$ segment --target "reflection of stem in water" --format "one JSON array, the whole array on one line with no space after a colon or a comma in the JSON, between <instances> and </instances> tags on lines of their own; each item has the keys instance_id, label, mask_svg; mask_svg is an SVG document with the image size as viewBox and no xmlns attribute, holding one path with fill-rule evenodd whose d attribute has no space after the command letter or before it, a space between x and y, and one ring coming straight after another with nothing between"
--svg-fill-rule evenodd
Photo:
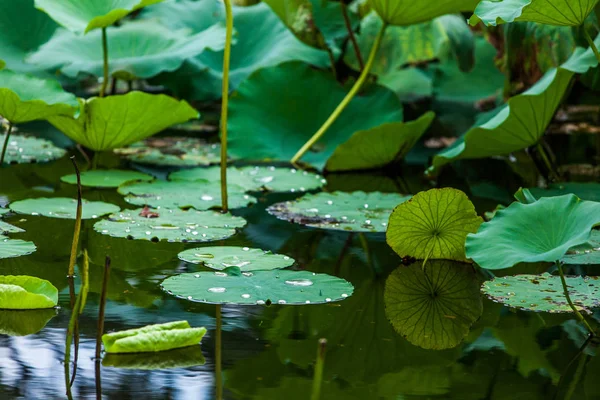
<instances>
[{"instance_id":1,"label":"reflection of stem in water","mask_svg":"<svg viewBox=\"0 0 600 400\"><path fill-rule=\"evenodd\" d=\"M73 328L74 346L74 366L75 366L73 375L70 382L68 384L69 388L72 384L76 376L76 367L78 359L79 347L79 329L78 322L76 320ZM74 277L69 275L68 280L69 286L70 306L72 310L75 310L76 301Z\"/></svg>"},{"instance_id":2,"label":"reflection of stem in water","mask_svg":"<svg viewBox=\"0 0 600 400\"><path fill-rule=\"evenodd\" d=\"M373 268L373 265L371 257L370 251L366 237L364 233L360 232L358 235L359 239L365 255L369 267Z\"/></svg>"},{"instance_id":3,"label":"reflection of stem in water","mask_svg":"<svg viewBox=\"0 0 600 400\"><path fill-rule=\"evenodd\" d=\"M70 260L68 270L68 276L73 276L74 272L74 267L76 262L77 256L77 251L79 242L79 238L81 229L82 211L82 190L80 174L79 169L75 160L74 156L70 157L73 164L76 174L77 180L77 202L76 217L73 240L71 249Z\"/></svg>"},{"instance_id":4,"label":"reflection of stem in water","mask_svg":"<svg viewBox=\"0 0 600 400\"><path fill-rule=\"evenodd\" d=\"M596 335L594 331L587 321L579 311L573 303L568 292L568 287L564 275L561 261L556 261L556 265L558 269L562 284L564 293L565 296L569 305L575 314L578 320L584 324L589 333L592 338Z\"/></svg>"},{"instance_id":5,"label":"reflection of stem in water","mask_svg":"<svg viewBox=\"0 0 600 400\"><path fill-rule=\"evenodd\" d=\"M216 305L216 325L215 348L215 365L216 387L216 396L217 400L222 400L223 396L222 369L222 345L221 341L222 327L222 320L221 305Z\"/></svg>"},{"instance_id":6,"label":"reflection of stem in water","mask_svg":"<svg viewBox=\"0 0 600 400\"><path fill-rule=\"evenodd\" d=\"M96 341L96 349L95 356L96 360L100 359L101 353L101 342L104 329L105 305L106 307L107 291L108 283L110 272L111 260L109 256L106 256L101 295L99 309L98 323Z\"/></svg>"},{"instance_id":7,"label":"reflection of stem in water","mask_svg":"<svg viewBox=\"0 0 600 400\"><path fill-rule=\"evenodd\" d=\"M584 354L584 352L587 347L593 340L593 336L590 335L583 344L580 348L577 353L566 366L559 380L554 397L555 400L559 398L559 394L564 381L565 377L571 366L581 355L583 360L583 366L587 361L587 355ZM578 364L578 369L575 374L578 382L581 374L581 371L578 370L583 367L581 365L582 361L581 360L579 366ZM571 391L571 384L568 390ZM565 397L566 400L569 397ZM570 396L573 394L571 392Z\"/></svg>"},{"instance_id":8,"label":"reflection of stem in water","mask_svg":"<svg viewBox=\"0 0 600 400\"><path fill-rule=\"evenodd\" d=\"M355 234L351 231L348 235L347 240L346 240L334 267L334 275L339 276L341 266L346 254L351 246L354 235Z\"/></svg>"},{"instance_id":9,"label":"reflection of stem in water","mask_svg":"<svg viewBox=\"0 0 600 400\"><path fill-rule=\"evenodd\" d=\"M587 354L583 354L580 359L577 369L571 381L567 392L565 395L564 399L567 400L571 399L580 380L585 366L587 362L589 356Z\"/></svg>"},{"instance_id":10,"label":"reflection of stem in water","mask_svg":"<svg viewBox=\"0 0 600 400\"><path fill-rule=\"evenodd\" d=\"M102 400L102 396L101 377L101 358L100 360L99 358L95 360L95 375L96 395L96 399L98 400Z\"/></svg>"},{"instance_id":11,"label":"reflection of stem in water","mask_svg":"<svg viewBox=\"0 0 600 400\"><path fill-rule=\"evenodd\" d=\"M314 372L312 393L311 400L319 400L320 398L324 366L327 340L323 338L320 338L318 344L317 357Z\"/></svg>"},{"instance_id":12,"label":"reflection of stem in water","mask_svg":"<svg viewBox=\"0 0 600 400\"><path fill-rule=\"evenodd\" d=\"M10 136L12 131L13 125L9 122L8 128L6 134L1 153L0 158L0 167L3 165L7 148L8 146Z\"/></svg>"}]
</instances>

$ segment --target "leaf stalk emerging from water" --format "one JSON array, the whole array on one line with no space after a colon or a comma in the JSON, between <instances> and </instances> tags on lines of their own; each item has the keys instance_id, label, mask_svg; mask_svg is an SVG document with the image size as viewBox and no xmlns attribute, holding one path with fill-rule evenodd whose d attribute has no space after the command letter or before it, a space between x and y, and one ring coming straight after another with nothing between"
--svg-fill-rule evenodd
<instances>
[{"instance_id":1,"label":"leaf stalk emerging from water","mask_svg":"<svg viewBox=\"0 0 600 400\"><path fill-rule=\"evenodd\" d=\"M96 360L99 360L101 355L101 349L102 337L104 329L104 323L105 311L107 295L108 282L110 273L111 260L109 256L106 256L101 295L99 309L98 323L96 339L96 343L95 356Z\"/></svg>"},{"instance_id":2,"label":"leaf stalk emerging from water","mask_svg":"<svg viewBox=\"0 0 600 400\"><path fill-rule=\"evenodd\" d=\"M13 126L13 124L9 122L5 138L3 145L2 150L0 157L0 167L3 165L9 141Z\"/></svg>"},{"instance_id":3,"label":"leaf stalk emerging from water","mask_svg":"<svg viewBox=\"0 0 600 400\"><path fill-rule=\"evenodd\" d=\"M321 338L318 343L317 357L314 371L313 382L313 386L312 391L311 400L319 400L320 398L324 366L326 351L327 339Z\"/></svg>"},{"instance_id":4,"label":"leaf stalk emerging from water","mask_svg":"<svg viewBox=\"0 0 600 400\"><path fill-rule=\"evenodd\" d=\"M106 26L102 30L102 37L103 59L103 80L100 91L100 97L104 97L105 95L109 79L108 48Z\"/></svg>"},{"instance_id":5,"label":"leaf stalk emerging from water","mask_svg":"<svg viewBox=\"0 0 600 400\"><path fill-rule=\"evenodd\" d=\"M76 262L77 256L77 251L78 247L82 221L82 190L80 172L74 157L73 155L70 159L71 159L76 173L77 181L77 204L75 226L74 231L74 235L72 243L69 266L68 271L68 276L74 276L74 267Z\"/></svg>"},{"instance_id":6,"label":"leaf stalk emerging from water","mask_svg":"<svg viewBox=\"0 0 600 400\"><path fill-rule=\"evenodd\" d=\"M556 260L556 265L558 269L562 284L563 288L564 294L569 305L575 314L578 320L583 323L586 328L591 336L596 336L594 331L587 321L579 311L574 304L571 299L568 291L568 287L565 278L561 262Z\"/></svg>"},{"instance_id":7,"label":"leaf stalk emerging from water","mask_svg":"<svg viewBox=\"0 0 600 400\"><path fill-rule=\"evenodd\" d=\"M221 181L221 190L222 210L224 213L228 211L227 176L227 137L228 107L229 85L229 73L231 53L231 46L233 30L233 18L231 0L224 0L226 19L226 37L223 62L222 104L221 111L221 169L220 173Z\"/></svg>"}]
</instances>

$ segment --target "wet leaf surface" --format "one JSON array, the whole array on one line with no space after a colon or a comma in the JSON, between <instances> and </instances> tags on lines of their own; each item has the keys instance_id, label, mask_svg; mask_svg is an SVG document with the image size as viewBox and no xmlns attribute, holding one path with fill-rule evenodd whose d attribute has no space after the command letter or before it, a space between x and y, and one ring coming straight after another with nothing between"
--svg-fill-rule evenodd
<instances>
[{"instance_id":1,"label":"wet leaf surface","mask_svg":"<svg viewBox=\"0 0 600 400\"><path fill-rule=\"evenodd\" d=\"M6 164L15 164L46 162L54 160L63 157L67 151L57 147L51 142L44 139L21 135L10 135L4 162ZM4 143L5 137L4 133L0 135L0 143Z\"/></svg>"},{"instance_id":2,"label":"wet leaf surface","mask_svg":"<svg viewBox=\"0 0 600 400\"><path fill-rule=\"evenodd\" d=\"M76 219L77 203L77 199L55 197L53 198L40 198L21 200L10 204L11 210L17 213L35 216L42 216L54 218L71 219ZM102 202L91 201L83 200L82 207L82 219L95 219L107 214L113 213L119 211L119 207L115 205Z\"/></svg>"},{"instance_id":3,"label":"wet leaf surface","mask_svg":"<svg viewBox=\"0 0 600 400\"><path fill-rule=\"evenodd\" d=\"M215 247L203 247L186 250L178 254L179 259L190 263L199 264L213 269L220 270L231 267L239 267L243 272L250 271L279 269L286 268L294 264L295 260L288 256L274 253L254 248L226 246L217 246Z\"/></svg>"},{"instance_id":4,"label":"wet leaf surface","mask_svg":"<svg viewBox=\"0 0 600 400\"><path fill-rule=\"evenodd\" d=\"M84 186L104 188L115 188L127 182L134 181L150 181L155 178L150 175L135 171L123 170L90 170L81 173L81 185ZM77 176L74 174L61 177L61 181L71 184L77 184Z\"/></svg>"},{"instance_id":5,"label":"wet leaf surface","mask_svg":"<svg viewBox=\"0 0 600 400\"><path fill-rule=\"evenodd\" d=\"M210 144L200 139L181 137L171 137L159 138L153 137L133 144L128 147L115 149L114 152L130 160L138 163L163 166L192 166L216 164L220 162L220 144Z\"/></svg>"},{"instance_id":6,"label":"wet leaf surface","mask_svg":"<svg viewBox=\"0 0 600 400\"><path fill-rule=\"evenodd\" d=\"M16 276L8 275L0 276L0 309L16 309L23 310L52 308L58 304L58 289L48 281L36 277L20 275Z\"/></svg>"},{"instance_id":7,"label":"wet leaf surface","mask_svg":"<svg viewBox=\"0 0 600 400\"><path fill-rule=\"evenodd\" d=\"M32 242L15 239L11 239L5 236L0 236L0 259L8 258L17 257L30 254L34 252L36 248L35 244Z\"/></svg>"}]
</instances>

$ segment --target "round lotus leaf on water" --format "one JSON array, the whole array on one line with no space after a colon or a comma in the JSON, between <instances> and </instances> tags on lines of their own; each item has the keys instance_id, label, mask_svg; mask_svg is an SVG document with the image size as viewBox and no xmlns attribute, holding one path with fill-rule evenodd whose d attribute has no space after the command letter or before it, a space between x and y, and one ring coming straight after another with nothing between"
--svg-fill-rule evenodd
<instances>
[{"instance_id":1,"label":"round lotus leaf on water","mask_svg":"<svg viewBox=\"0 0 600 400\"><path fill-rule=\"evenodd\" d=\"M467 234L476 232L483 220L478 216L472 203L462 191L450 188L434 189L419 193L408 201L398 206L391 215L386 236L387 242L393 250L401 256L410 256L420 259L445 259L461 261L466 260L464 244Z\"/></svg>"},{"instance_id":2,"label":"round lotus leaf on water","mask_svg":"<svg viewBox=\"0 0 600 400\"><path fill-rule=\"evenodd\" d=\"M165 240L173 242L206 242L224 239L234 235L237 228L242 228L247 224L243 218L212 211L199 211L191 210L185 211L177 209L167 210L143 209L136 210L127 210L116 214L112 214L107 218L96 223L93 228L100 233L115 237L156 241Z\"/></svg>"},{"instance_id":3,"label":"round lotus leaf on water","mask_svg":"<svg viewBox=\"0 0 600 400\"><path fill-rule=\"evenodd\" d=\"M115 149L114 152L132 161L145 164L168 166L194 166L216 164L220 162L220 144L211 144L199 139L183 137L166 137L164 138L149 138L143 141L135 143L127 147L123 148Z\"/></svg>"},{"instance_id":4,"label":"round lotus leaf on water","mask_svg":"<svg viewBox=\"0 0 600 400\"><path fill-rule=\"evenodd\" d=\"M181 298L196 302L216 304L255 305L272 304L284 304L297 305L326 303L345 299L353 293L353 286L343 279L325 274L317 274L307 271L274 270L267 271L242 272L236 267L231 267L223 271L209 272L189 273L173 276L163 281L160 286L169 293Z\"/></svg>"},{"instance_id":5,"label":"round lotus leaf on water","mask_svg":"<svg viewBox=\"0 0 600 400\"><path fill-rule=\"evenodd\" d=\"M22 200L10 204L10 209L18 213L37 216L38 215L55 218L72 219L76 219L77 203L77 199L65 198L60 198L39 198ZM118 212L120 208L115 205L107 203L83 200L82 207L82 219L94 219L107 214Z\"/></svg>"},{"instance_id":6,"label":"round lotus leaf on water","mask_svg":"<svg viewBox=\"0 0 600 400\"><path fill-rule=\"evenodd\" d=\"M3 221L0 221L0 235L8 233L20 233L25 232L25 230L7 223Z\"/></svg>"},{"instance_id":7,"label":"round lotus leaf on water","mask_svg":"<svg viewBox=\"0 0 600 400\"><path fill-rule=\"evenodd\" d=\"M386 282L384 297L386 315L396 330L414 345L428 349L444 349L456 347L469 332L470 326L479 318L483 311L482 301L479 291L479 283L471 265L444 260L428 261L424 269L419 262L407 267L401 266L392 272Z\"/></svg>"},{"instance_id":8,"label":"round lotus leaf on water","mask_svg":"<svg viewBox=\"0 0 600 400\"><path fill-rule=\"evenodd\" d=\"M135 171L123 170L90 170L81 173L81 185L83 186L107 188L112 188L117 187L127 182L134 181L150 181L155 179L150 175ZM71 184L77 184L77 178L75 174L72 174L61 177L61 181Z\"/></svg>"},{"instance_id":9,"label":"round lotus leaf on water","mask_svg":"<svg viewBox=\"0 0 600 400\"><path fill-rule=\"evenodd\" d=\"M9 164L18 164L29 163L46 162L60 158L66 154L65 150L57 147L51 142L44 139L14 134L10 137L7 148L4 163ZM5 133L0 134L0 143L4 143L5 137Z\"/></svg>"},{"instance_id":10,"label":"round lotus leaf on water","mask_svg":"<svg viewBox=\"0 0 600 400\"><path fill-rule=\"evenodd\" d=\"M327 181L320 175L291 168L285 168L250 166L241 168L229 167L227 171L227 180L228 184L234 184L244 188L246 191L258 191L263 190L277 192L302 192L321 188ZM172 180L184 180L188 181L203 180L214 182L220 180L220 167L211 167L209 168L197 168L179 171L172 173L168 178Z\"/></svg>"},{"instance_id":11,"label":"round lotus leaf on water","mask_svg":"<svg viewBox=\"0 0 600 400\"><path fill-rule=\"evenodd\" d=\"M498 277L484 283L480 290L491 299L510 307L531 311L535 311L555 313L570 313L572 310L565 297L560 277L545 273L541 275L522 275ZM594 276L583 277L579 276L567 276L565 278L571 300L579 311L591 313L591 309L600 307L600 277Z\"/></svg>"},{"instance_id":12,"label":"round lotus leaf on water","mask_svg":"<svg viewBox=\"0 0 600 400\"><path fill-rule=\"evenodd\" d=\"M294 264L295 260L288 256L273 253L259 249L244 247L216 246L214 247L205 247L190 249L179 253L178 257L182 260L190 263L201 264L207 267L220 270L230 267L239 267L243 272L250 271L263 270L282 269L290 266Z\"/></svg>"},{"instance_id":13,"label":"round lotus leaf on water","mask_svg":"<svg viewBox=\"0 0 600 400\"><path fill-rule=\"evenodd\" d=\"M0 309L36 309L51 308L57 305L58 301L58 289L48 281L36 277L21 275L4 275L0 277Z\"/></svg>"},{"instance_id":14,"label":"round lotus leaf on water","mask_svg":"<svg viewBox=\"0 0 600 400\"><path fill-rule=\"evenodd\" d=\"M274 204L267 209L268 212L280 219L303 225L327 229L357 232L385 232L391 212L397 205L406 201L412 197L393 193L385 193L375 192L367 193L358 191L349 193L345 192L323 192L316 194L308 194L296 200Z\"/></svg>"},{"instance_id":15,"label":"round lotus leaf on water","mask_svg":"<svg viewBox=\"0 0 600 400\"><path fill-rule=\"evenodd\" d=\"M600 231L594 229L591 233L590 239L587 243L571 248L560 261L566 264L574 264L578 265L593 264L600 264Z\"/></svg>"},{"instance_id":16,"label":"round lotus leaf on water","mask_svg":"<svg viewBox=\"0 0 600 400\"><path fill-rule=\"evenodd\" d=\"M20 240L12 239L0 235L0 259L15 257L26 255L33 253L36 249L36 245L32 242Z\"/></svg>"},{"instance_id":17,"label":"round lotus leaf on water","mask_svg":"<svg viewBox=\"0 0 600 400\"><path fill-rule=\"evenodd\" d=\"M147 205L157 208L165 208L169 209L178 208L194 208L198 210L203 210L221 207L221 187L218 181L211 182L207 181L157 181L149 183L132 183L123 185L119 187L118 192L126 196L125 200L129 203L137 205ZM255 198L246 194L242 187L232 184L228 186L228 206L232 209L245 207L256 202Z\"/></svg>"},{"instance_id":18,"label":"round lotus leaf on water","mask_svg":"<svg viewBox=\"0 0 600 400\"><path fill-rule=\"evenodd\" d=\"M11 336L24 336L34 334L42 330L51 319L57 314L56 310L50 309L42 309L38 310L28 310L24 311L18 310L0 310L0 334Z\"/></svg>"}]
</instances>

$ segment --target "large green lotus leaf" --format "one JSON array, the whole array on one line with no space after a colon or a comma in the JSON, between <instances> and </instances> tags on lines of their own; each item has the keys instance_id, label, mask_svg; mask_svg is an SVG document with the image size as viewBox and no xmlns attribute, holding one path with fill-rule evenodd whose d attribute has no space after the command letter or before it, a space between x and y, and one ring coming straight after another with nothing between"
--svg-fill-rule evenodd
<instances>
[{"instance_id":1,"label":"large green lotus leaf","mask_svg":"<svg viewBox=\"0 0 600 400\"><path fill-rule=\"evenodd\" d=\"M230 152L235 157L256 160L290 160L301 146L314 134L348 93L327 72L314 70L306 64L298 63L287 63L279 66L259 70L242 83L230 100L229 133ZM386 122L396 122L402 120L402 108L394 93L382 87L375 86L370 90L352 100L342 114L318 143L303 157L304 161L321 169L337 146L349 139L354 132L369 129Z\"/></svg>"},{"instance_id":2,"label":"large green lotus leaf","mask_svg":"<svg viewBox=\"0 0 600 400\"><path fill-rule=\"evenodd\" d=\"M170 209L177 208L194 208L198 210L204 210L221 207L221 187L218 181L157 181L153 182L130 183L120 186L118 192L126 196L125 200L129 203L137 205L148 205L153 207ZM233 184L228 184L228 204L231 209L246 207L256 202L255 198L246 194L244 188Z\"/></svg>"},{"instance_id":3,"label":"large green lotus leaf","mask_svg":"<svg viewBox=\"0 0 600 400\"><path fill-rule=\"evenodd\" d=\"M513 203L505 209L497 211L493 219L482 224L476 234L470 234L466 241L466 255L484 269L499 269L508 268L520 262L554 262L561 259L571 247L584 244L590 240L591 229L600 223L600 203L582 200L574 195L570 194L556 197L542 198L531 204Z\"/></svg>"},{"instance_id":4,"label":"large green lotus leaf","mask_svg":"<svg viewBox=\"0 0 600 400\"><path fill-rule=\"evenodd\" d=\"M16 257L27 255L33 253L36 249L36 245L32 242L27 241L12 239L0 235L0 259Z\"/></svg>"},{"instance_id":5,"label":"large green lotus leaf","mask_svg":"<svg viewBox=\"0 0 600 400\"><path fill-rule=\"evenodd\" d=\"M550 197L561 196L567 194L574 194L583 200L600 201L600 183L564 182L566 183L551 183L547 189L537 188L529 188L530 192L536 197Z\"/></svg>"},{"instance_id":6,"label":"large green lotus leaf","mask_svg":"<svg viewBox=\"0 0 600 400\"><path fill-rule=\"evenodd\" d=\"M531 311L558 313L568 313L573 312L565 297L560 277L545 273L541 275L522 275L497 277L483 284L481 291L493 300L511 307ZM576 308L587 313L591 313L591 309L600 307L600 278L596 276L583 277L579 276L565 276L570 297Z\"/></svg>"},{"instance_id":7,"label":"large green lotus leaf","mask_svg":"<svg viewBox=\"0 0 600 400\"><path fill-rule=\"evenodd\" d=\"M207 267L218 270L222 270L229 267L236 267L245 272L250 271L280 269L286 268L294 264L295 260L288 256L273 253L259 249L244 247L219 246L213 247L205 247L189 249L178 254L179 259L190 263L201 264Z\"/></svg>"},{"instance_id":8,"label":"large green lotus leaf","mask_svg":"<svg viewBox=\"0 0 600 400\"><path fill-rule=\"evenodd\" d=\"M236 234L236 228L242 228L247 224L243 218L212 211L197 211L193 210L185 211L177 209L168 210L142 209L124 211L117 214L112 214L106 219L98 222L93 226L97 232L111 236L124 238L156 241L165 240L173 242L205 242L225 239ZM143 217L148 214L154 217Z\"/></svg>"},{"instance_id":9,"label":"large green lotus leaf","mask_svg":"<svg viewBox=\"0 0 600 400\"><path fill-rule=\"evenodd\" d=\"M495 26L499 24L518 21L527 21L560 26L578 26L583 24L586 18L594 9L599 0L507 0L495 1L483 0L478 4L470 21L471 25L476 25L480 21L487 25Z\"/></svg>"},{"instance_id":10,"label":"large green lotus leaf","mask_svg":"<svg viewBox=\"0 0 600 400\"><path fill-rule=\"evenodd\" d=\"M36 277L20 275L4 275L0 277L0 309L17 309L21 310L28 309L38 309L51 308L56 306L58 302L58 289L48 281Z\"/></svg>"},{"instance_id":11,"label":"large green lotus leaf","mask_svg":"<svg viewBox=\"0 0 600 400\"><path fill-rule=\"evenodd\" d=\"M198 112L185 101L178 101L166 95L154 95L135 91L124 95L119 95L102 98L96 97L81 101L81 109L78 118L62 116L56 116L48 118L49 122L76 142L96 151L102 151L118 148L139 141L155 134L172 125L190 120L198 117Z\"/></svg>"},{"instance_id":12,"label":"large green lotus leaf","mask_svg":"<svg viewBox=\"0 0 600 400\"><path fill-rule=\"evenodd\" d=\"M464 192L451 188L433 189L419 193L409 200L396 207L390 217L389 224L386 235L387 242L394 251L401 256L410 256L420 259L445 259L461 261L465 261L465 240L468 234L476 232L483 220L477 214L473 205Z\"/></svg>"},{"instance_id":13,"label":"large green lotus leaf","mask_svg":"<svg viewBox=\"0 0 600 400\"><path fill-rule=\"evenodd\" d=\"M419 263L406 267L401 266L392 272L387 279L384 296L386 315L396 330L414 345L428 349L446 349L458 346L468 333L471 325L481 316L483 309L477 276L470 265L448 261L430 261L424 269Z\"/></svg>"},{"instance_id":14,"label":"large green lotus leaf","mask_svg":"<svg viewBox=\"0 0 600 400\"><path fill-rule=\"evenodd\" d=\"M28 310L24 311L20 310L0 310L0 334L10 336L25 336L37 333L44 328L49 321L56 315L56 311L52 309L42 309L38 310Z\"/></svg>"},{"instance_id":15,"label":"large green lotus leaf","mask_svg":"<svg viewBox=\"0 0 600 400\"><path fill-rule=\"evenodd\" d=\"M566 264L574 264L578 265L587 264L600 264L600 231L594 229L591 233L589 241L585 244L573 247L567 253L560 261Z\"/></svg>"},{"instance_id":16,"label":"large green lotus leaf","mask_svg":"<svg viewBox=\"0 0 600 400\"><path fill-rule=\"evenodd\" d=\"M390 214L397 205L406 201L412 197L393 193L383 193L377 192L367 193L359 191L350 193L342 192L308 194L296 200L279 203L270 206L267 211L278 218L303 225L326 229L359 232L385 232Z\"/></svg>"},{"instance_id":17,"label":"large green lotus leaf","mask_svg":"<svg viewBox=\"0 0 600 400\"><path fill-rule=\"evenodd\" d=\"M131 181L150 181L155 178L150 175L139 172L127 170L89 170L81 173L81 185L84 186L104 188L114 188ZM71 184L77 184L77 176L74 174L61 177L61 181Z\"/></svg>"},{"instance_id":18,"label":"large green lotus leaf","mask_svg":"<svg viewBox=\"0 0 600 400\"><path fill-rule=\"evenodd\" d=\"M248 191L259 191L263 190L277 192L303 192L321 188L327 181L320 175L298 170L294 168L285 168L250 166L238 168L234 167L229 167L227 171L227 182L241 187ZM205 180L211 182L218 182L220 179L220 167L211 167L209 168L202 168L188 169L175 172L169 175L169 179L189 181Z\"/></svg>"},{"instance_id":19,"label":"large green lotus leaf","mask_svg":"<svg viewBox=\"0 0 600 400\"><path fill-rule=\"evenodd\" d=\"M169 323L150 325L140 328L127 330L105 334L101 337L106 353L139 353L164 351L196 345L200 342L206 333L206 328L191 328L187 321L177 321Z\"/></svg>"},{"instance_id":20,"label":"large green lotus leaf","mask_svg":"<svg viewBox=\"0 0 600 400\"><path fill-rule=\"evenodd\" d=\"M188 368L205 364L205 360L200 346L188 346L188 347L154 353L136 354L121 354L109 353L102 359L102 367L111 367L124 369L147 370L160 370L176 368Z\"/></svg>"},{"instance_id":21,"label":"large green lotus leaf","mask_svg":"<svg viewBox=\"0 0 600 400\"><path fill-rule=\"evenodd\" d=\"M0 221L0 235L6 234L9 233L21 233L25 232L25 230L10 224L3 221Z\"/></svg>"},{"instance_id":22,"label":"large green lotus leaf","mask_svg":"<svg viewBox=\"0 0 600 400\"><path fill-rule=\"evenodd\" d=\"M33 137L21 135L11 135L6 151L4 163L9 164L38 163L51 161L62 157L66 154L65 150L57 147L49 140ZM0 136L0 143L4 143L5 135L3 132Z\"/></svg>"},{"instance_id":23,"label":"large green lotus leaf","mask_svg":"<svg viewBox=\"0 0 600 400\"><path fill-rule=\"evenodd\" d=\"M221 272L210 272L188 273L169 277L161 283L161 287L170 294L190 301L217 304L254 305L271 304L287 304L292 305L319 304L342 300L353 294L353 286L346 280L325 274L318 274L307 271L275 270L265 271L241 272L238 267L231 267Z\"/></svg>"},{"instance_id":24,"label":"large green lotus leaf","mask_svg":"<svg viewBox=\"0 0 600 400\"><path fill-rule=\"evenodd\" d=\"M21 200L10 204L10 209L18 213L37 216L38 215L55 218L70 219L76 219L77 199L56 197L58 198L40 198ZM83 200L82 209L82 219L94 219L107 214L118 212L120 208L117 206L109 203Z\"/></svg>"},{"instance_id":25,"label":"large green lotus leaf","mask_svg":"<svg viewBox=\"0 0 600 400\"><path fill-rule=\"evenodd\" d=\"M64 91L58 82L53 80L37 78L32 76L19 74L9 70L0 70L0 115L12 123L20 123L43 119L58 115L74 115L78 107L77 98L72 94Z\"/></svg>"},{"instance_id":26,"label":"large green lotus leaf","mask_svg":"<svg viewBox=\"0 0 600 400\"><path fill-rule=\"evenodd\" d=\"M63 0L59 1L51 0L35 0L35 7L45 12L53 19L61 25L74 32L85 33L97 28L106 28L132 12L152 4L158 3L164 0L87 0L83 1L77 0Z\"/></svg>"},{"instance_id":27,"label":"large green lotus leaf","mask_svg":"<svg viewBox=\"0 0 600 400\"><path fill-rule=\"evenodd\" d=\"M439 16L466 11L473 11L480 0L425 0L417 2L410 0L370 0L371 5L384 21L391 25L404 26L427 21Z\"/></svg>"},{"instance_id":28,"label":"large green lotus leaf","mask_svg":"<svg viewBox=\"0 0 600 400\"><path fill-rule=\"evenodd\" d=\"M138 163L165 166L192 166L216 164L220 162L220 144L210 144L200 139L183 137L168 137L160 138L152 137L140 142L134 143L128 147L115 149L115 153L125 157L130 160Z\"/></svg>"},{"instance_id":29,"label":"large green lotus leaf","mask_svg":"<svg viewBox=\"0 0 600 400\"><path fill-rule=\"evenodd\" d=\"M138 21L107 30L109 63L109 74L115 78L130 80L151 78L164 71L173 71L181 67L184 61L197 55L208 49L215 50L223 50L225 40L225 27L216 25L204 31L191 36L182 31L174 31L152 21ZM103 57L101 31L96 31L84 36L80 36L66 30L59 30L53 38L28 58L28 62L41 66L45 69L60 69L67 76L75 78L82 72L98 76L103 75Z\"/></svg>"},{"instance_id":30,"label":"large green lotus leaf","mask_svg":"<svg viewBox=\"0 0 600 400\"><path fill-rule=\"evenodd\" d=\"M367 130L355 132L348 141L338 146L328 160L325 169L331 172L379 168L395 161L402 160L426 131L435 117L434 112L428 112L416 120L409 122L396 122L384 124Z\"/></svg>"}]
</instances>

